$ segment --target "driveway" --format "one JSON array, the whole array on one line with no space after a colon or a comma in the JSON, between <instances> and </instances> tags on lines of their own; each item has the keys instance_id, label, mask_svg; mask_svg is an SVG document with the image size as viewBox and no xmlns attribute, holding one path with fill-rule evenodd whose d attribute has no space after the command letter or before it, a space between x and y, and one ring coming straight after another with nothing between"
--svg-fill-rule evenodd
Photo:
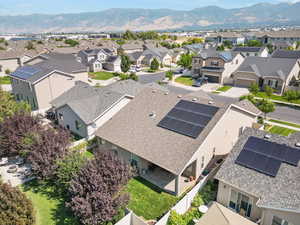
<instances>
[{"instance_id":1,"label":"driveway","mask_svg":"<svg viewBox=\"0 0 300 225\"><path fill-rule=\"evenodd\" d=\"M219 88L220 86L220 84L214 83L206 83L208 84L204 84L199 88L203 91L208 92L212 92Z\"/></svg>"},{"instance_id":2,"label":"driveway","mask_svg":"<svg viewBox=\"0 0 300 225\"><path fill-rule=\"evenodd\" d=\"M236 98L238 98L242 96L247 95L249 94L249 90L246 88L232 87L232 88L225 92L221 92L219 95L227 97Z\"/></svg>"}]
</instances>

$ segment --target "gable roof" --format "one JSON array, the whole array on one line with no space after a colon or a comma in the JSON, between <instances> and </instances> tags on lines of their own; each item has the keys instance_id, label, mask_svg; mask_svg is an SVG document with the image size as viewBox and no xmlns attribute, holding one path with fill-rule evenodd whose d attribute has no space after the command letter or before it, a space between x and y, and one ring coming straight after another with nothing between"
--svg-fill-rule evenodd
<instances>
[{"instance_id":1,"label":"gable roof","mask_svg":"<svg viewBox=\"0 0 300 225\"><path fill-rule=\"evenodd\" d=\"M271 56L273 58L285 58L296 59L300 59L300 51L296 51L282 50L275 50Z\"/></svg>"},{"instance_id":2,"label":"gable roof","mask_svg":"<svg viewBox=\"0 0 300 225\"><path fill-rule=\"evenodd\" d=\"M254 52L258 53L263 51L265 48L266 47L236 47L231 51L238 52Z\"/></svg>"},{"instance_id":3,"label":"gable roof","mask_svg":"<svg viewBox=\"0 0 300 225\"><path fill-rule=\"evenodd\" d=\"M218 111L202 131L198 137L194 139L157 126L158 124L175 105L182 99L192 101L193 97L187 96L180 98L175 94L149 88L146 88L141 92L128 104L109 121L97 130L96 135L99 137L141 157L169 171L174 174L180 174L186 165L210 132L224 114L230 105L219 102L213 105L219 107ZM199 98L197 103L208 104L208 100ZM155 114L155 117L150 117L151 112Z\"/></svg>"},{"instance_id":4,"label":"gable roof","mask_svg":"<svg viewBox=\"0 0 300 225\"><path fill-rule=\"evenodd\" d=\"M218 51L214 48L210 48L208 49L204 49L199 52L198 57L201 57L202 59L215 58L220 58L226 62L229 62L233 60L237 53L230 51Z\"/></svg>"},{"instance_id":5,"label":"gable roof","mask_svg":"<svg viewBox=\"0 0 300 225\"><path fill-rule=\"evenodd\" d=\"M283 80L286 80L290 73L293 68L297 62L297 59L280 58L262 57L254 56L250 56L245 58L243 62L236 71L237 72L253 72L259 77L277 77Z\"/></svg>"},{"instance_id":6,"label":"gable roof","mask_svg":"<svg viewBox=\"0 0 300 225\"><path fill-rule=\"evenodd\" d=\"M253 222L236 213L229 209L216 202L214 202L207 212L200 218L199 222L196 223L196 225L255 225L257 224Z\"/></svg>"},{"instance_id":7,"label":"gable roof","mask_svg":"<svg viewBox=\"0 0 300 225\"><path fill-rule=\"evenodd\" d=\"M73 73L86 72L87 68L82 64L76 60L75 56L71 54L51 53L46 54L41 54L39 57L44 60L40 62L33 65L26 65L18 68L17 70L10 74L10 76L25 80L31 83L34 83L41 79L52 72L58 71L72 75ZM24 71L33 71L28 74L24 74Z\"/></svg>"},{"instance_id":8,"label":"gable roof","mask_svg":"<svg viewBox=\"0 0 300 225\"><path fill-rule=\"evenodd\" d=\"M300 212L300 194L298 190L300 190L300 164L296 167L285 163L282 163L276 176L272 177L237 164L236 165L235 161L249 137L256 137L264 139L264 136L268 133L260 130L250 128L246 128L234 146L232 150L214 178L218 179L243 191L259 198L257 205L261 207L290 210ZM300 136L296 136L286 137L272 134L271 137L268 141L287 145L295 148L295 143L300 142Z\"/></svg>"}]
</instances>

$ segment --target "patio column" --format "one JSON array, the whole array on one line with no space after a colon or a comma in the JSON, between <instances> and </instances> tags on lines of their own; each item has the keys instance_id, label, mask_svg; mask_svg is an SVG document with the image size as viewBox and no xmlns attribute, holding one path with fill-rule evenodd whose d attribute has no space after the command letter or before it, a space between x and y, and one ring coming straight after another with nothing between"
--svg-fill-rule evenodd
<instances>
[{"instance_id":1,"label":"patio column","mask_svg":"<svg viewBox=\"0 0 300 225\"><path fill-rule=\"evenodd\" d=\"M177 177L176 175L175 182L175 192L176 196L179 196L180 194L180 175L178 175Z\"/></svg>"}]
</instances>

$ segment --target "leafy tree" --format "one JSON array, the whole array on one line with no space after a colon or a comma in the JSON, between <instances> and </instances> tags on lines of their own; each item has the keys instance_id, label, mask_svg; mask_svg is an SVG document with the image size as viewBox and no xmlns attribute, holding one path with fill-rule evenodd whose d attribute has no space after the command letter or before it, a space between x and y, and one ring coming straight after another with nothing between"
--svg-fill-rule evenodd
<instances>
[{"instance_id":1,"label":"leafy tree","mask_svg":"<svg viewBox=\"0 0 300 225\"><path fill-rule=\"evenodd\" d=\"M228 40L225 40L223 43L224 47L226 47L230 49L232 48L232 42Z\"/></svg>"},{"instance_id":2,"label":"leafy tree","mask_svg":"<svg viewBox=\"0 0 300 225\"><path fill-rule=\"evenodd\" d=\"M35 224L35 218L34 211L32 203L19 189L8 184L3 183L2 184L0 180L0 225L31 225Z\"/></svg>"},{"instance_id":3,"label":"leafy tree","mask_svg":"<svg viewBox=\"0 0 300 225\"><path fill-rule=\"evenodd\" d=\"M11 73L12 72L8 69L6 69L5 71L5 75L6 73L7 75Z\"/></svg>"},{"instance_id":4,"label":"leafy tree","mask_svg":"<svg viewBox=\"0 0 300 225\"><path fill-rule=\"evenodd\" d=\"M246 44L246 46L251 47L261 47L263 45L261 41L257 40L249 40Z\"/></svg>"},{"instance_id":5,"label":"leafy tree","mask_svg":"<svg viewBox=\"0 0 300 225\"><path fill-rule=\"evenodd\" d=\"M225 46L223 44L219 46L215 49L218 51L224 51L225 50Z\"/></svg>"},{"instance_id":6,"label":"leafy tree","mask_svg":"<svg viewBox=\"0 0 300 225\"><path fill-rule=\"evenodd\" d=\"M124 31L126 32L122 35L123 39L128 40L136 40L137 38L136 34L133 32L129 30L126 30L128 31Z\"/></svg>"},{"instance_id":7,"label":"leafy tree","mask_svg":"<svg viewBox=\"0 0 300 225\"><path fill-rule=\"evenodd\" d=\"M251 83L250 87L249 88L250 92L254 94L257 94L259 91L259 87L257 83Z\"/></svg>"},{"instance_id":8,"label":"leafy tree","mask_svg":"<svg viewBox=\"0 0 300 225\"><path fill-rule=\"evenodd\" d=\"M121 68L122 72L126 73L127 72L129 71L131 63L129 57L126 55L122 55L121 58Z\"/></svg>"},{"instance_id":9,"label":"leafy tree","mask_svg":"<svg viewBox=\"0 0 300 225\"><path fill-rule=\"evenodd\" d=\"M166 73L166 77L171 81L173 78L173 72L171 71L167 71Z\"/></svg>"},{"instance_id":10,"label":"leafy tree","mask_svg":"<svg viewBox=\"0 0 300 225\"><path fill-rule=\"evenodd\" d=\"M28 159L32 166L32 171L35 176L40 179L50 179L54 177L55 172L58 167L57 161L65 157L69 151L68 148L70 144L70 135L69 131L62 128L55 129L51 129L39 131L38 137L33 140L33 144L30 149Z\"/></svg>"},{"instance_id":11,"label":"leafy tree","mask_svg":"<svg viewBox=\"0 0 300 225\"><path fill-rule=\"evenodd\" d=\"M78 151L72 151L62 159L59 159L56 164L57 164L57 168L55 172L55 181L58 187L64 192L66 192L70 186L71 181L77 174L84 165L86 163L87 159L83 154Z\"/></svg>"},{"instance_id":12,"label":"leafy tree","mask_svg":"<svg viewBox=\"0 0 300 225\"><path fill-rule=\"evenodd\" d=\"M83 224L90 225L98 225L112 220L114 216L116 216L119 210L125 206L128 202L128 195L122 192L123 189L131 177L131 170L129 165L117 158L116 155L98 150L95 155L94 159L88 161L84 167L79 172L75 178L71 182L69 192L71 195L71 199L67 206L69 206L73 212L80 220Z\"/></svg>"},{"instance_id":13,"label":"leafy tree","mask_svg":"<svg viewBox=\"0 0 300 225\"><path fill-rule=\"evenodd\" d=\"M18 113L12 116L11 116L0 123L0 157L7 156L14 156L18 155L27 156L39 132L43 129L39 118L31 116L29 113Z\"/></svg>"},{"instance_id":14,"label":"leafy tree","mask_svg":"<svg viewBox=\"0 0 300 225\"><path fill-rule=\"evenodd\" d=\"M157 59L155 58L151 61L150 68L151 70L156 71L159 69L159 63Z\"/></svg>"},{"instance_id":15,"label":"leafy tree","mask_svg":"<svg viewBox=\"0 0 300 225\"><path fill-rule=\"evenodd\" d=\"M192 59L193 55L191 54L185 53L187 54L182 54L178 62L176 63L180 66L181 66L186 69L191 69L192 65Z\"/></svg>"},{"instance_id":16,"label":"leafy tree","mask_svg":"<svg viewBox=\"0 0 300 225\"><path fill-rule=\"evenodd\" d=\"M134 73L132 73L129 75L129 79L131 79L135 81L138 81L138 76Z\"/></svg>"},{"instance_id":17,"label":"leafy tree","mask_svg":"<svg viewBox=\"0 0 300 225\"><path fill-rule=\"evenodd\" d=\"M272 95L274 91L270 86L266 85L264 88L264 90L267 96L270 96L268 97L272 96Z\"/></svg>"},{"instance_id":18,"label":"leafy tree","mask_svg":"<svg viewBox=\"0 0 300 225\"><path fill-rule=\"evenodd\" d=\"M138 38L144 40L156 40L160 39L160 37L158 33L154 31L148 31L144 32L141 32L137 33Z\"/></svg>"},{"instance_id":19,"label":"leafy tree","mask_svg":"<svg viewBox=\"0 0 300 225\"><path fill-rule=\"evenodd\" d=\"M269 54L272 54L274 50L274 46L271 44L267 44L266 46L268 49Z\"/></svg>"},{"instance_id":20,"label":"leafy tree","mask_svg":"<svg viewBox=\"0 0 300 225\"><path fill-rule=\"evenodd\" d=\"M79 43L79 42L75 40L71 39L67 39L66 41L65 39L65 44L67 44L72 47L74 47L80 44Z\"/></svg>"},{"instance_id":21,"label":"leafy tree","mask_svg":"<svg viewBox=\"0 0 300 225\"><path fill-rule=\"evenodd\" d=\"M265 99L263 99L259 101L258 101L257 106L264 114L266 119L267 114L271 112L275 111L275 104L272 102Z\"/></svg>"}]
</instances>

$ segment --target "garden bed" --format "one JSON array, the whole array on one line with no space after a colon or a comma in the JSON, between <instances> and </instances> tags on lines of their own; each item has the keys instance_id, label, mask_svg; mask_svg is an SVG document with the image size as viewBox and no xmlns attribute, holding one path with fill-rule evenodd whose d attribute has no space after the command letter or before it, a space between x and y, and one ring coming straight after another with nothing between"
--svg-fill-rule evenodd
<instances>
[{"instance_id":1,"label":"garden bed","mask_svg":"<svg viewBox=\"0 0 300 225\"><path fill-rule=\"evenodd\" d=\"M232 88L232 86L224 86L219 88L215 91L220 92L225 92Z\"/></svg>"}]
</instances>

